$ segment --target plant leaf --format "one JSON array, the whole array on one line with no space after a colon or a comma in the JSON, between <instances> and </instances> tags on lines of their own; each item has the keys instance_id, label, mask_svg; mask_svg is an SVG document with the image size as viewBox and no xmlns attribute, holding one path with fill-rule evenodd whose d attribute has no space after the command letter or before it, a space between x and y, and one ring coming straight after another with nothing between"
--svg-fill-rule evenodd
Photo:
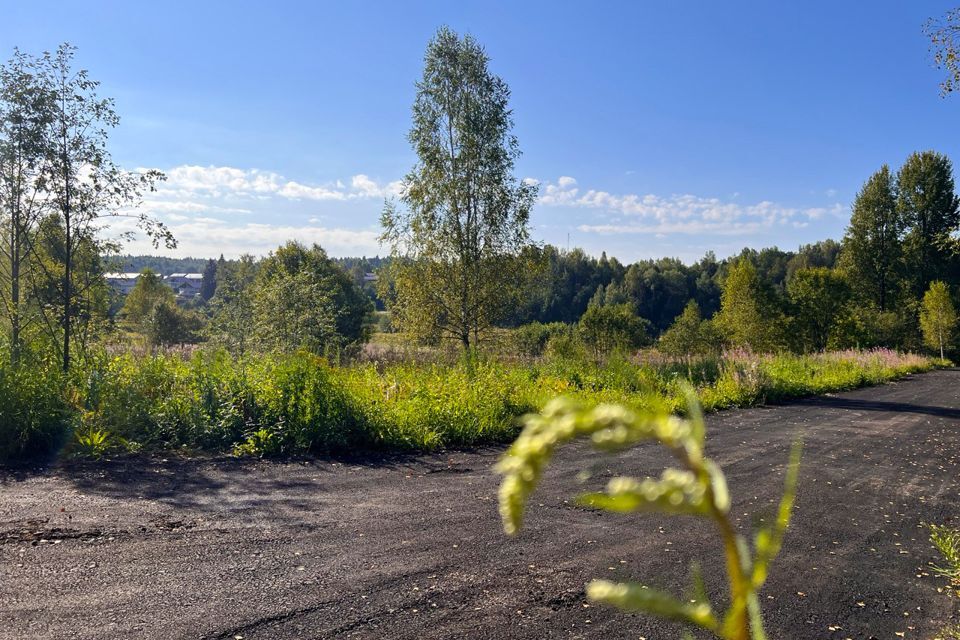
<instances>
[{"instance_id":1,"label":"plant leaf","mask_svg":"<svg viewBox=\"0 0 960 640\"><path fill-rule=\"evenodd\" d=\"M713 631L719 627L709 604L705 602L685 603L669 594L634 583L619 583L603 580L595 580L587 585L587 595L592 602L600 602L614 606L624 611L649 613L660 617L683 622Z\"/></svg>"}]
</instances>

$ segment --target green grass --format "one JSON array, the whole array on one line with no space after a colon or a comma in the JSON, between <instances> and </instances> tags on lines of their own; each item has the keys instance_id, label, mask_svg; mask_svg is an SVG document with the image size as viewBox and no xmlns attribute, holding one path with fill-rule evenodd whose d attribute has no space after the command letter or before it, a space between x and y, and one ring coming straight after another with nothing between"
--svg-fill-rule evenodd
<instances>
[{"instance_id":1,"label":"green grass","mask_svg":"<svg viewBox=\"0 0 960 640\"><path fill-rule=\"evenodd\" d=\"M738 352L689 364L666 360L611 359L602 364L578 359L549 359L519 364L483 359L470 365L434 363L364 364L336 367L311 354L259 355L236 360L223 352L199 350L192 355L100 355L67 378L57 373L55 362L40 362L16 370L0 365L0 458L13 459L56 451L69 440L77 453L121 449L208 451L260 455L369 448L415 452L509 441L518 434L518 416L541 409L554 396L571 396L588 405L612 402L638 409L683 409L683 380L692 381L706 410L714 410L874 384L933 368L936 363L928 358L883 350L799 356L792 355L762 356Z\"/></svg>"},{"instance_id":2,"label":"green grass","mask_svg":"<svg viewBox=\"0 0 960 640\"><path fill-rule=\"evenodd\" d=\"M953 595L960 596L960 531L949 526L929 524L930 540L941 554L943 562L933 567L937 574L945 578ZM954 640L960 637L960 625L950 625L939 632L934 640Z\"/></svg>"}]
</instances>

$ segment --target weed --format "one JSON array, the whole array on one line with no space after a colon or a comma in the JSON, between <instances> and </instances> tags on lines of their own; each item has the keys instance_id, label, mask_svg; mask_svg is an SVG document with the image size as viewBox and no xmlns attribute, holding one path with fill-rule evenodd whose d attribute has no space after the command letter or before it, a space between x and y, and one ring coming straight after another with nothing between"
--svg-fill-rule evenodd
<instances>
[{"instance_id":1,"label":"weed","mask_svg":"<svg viewBox=\"0 0 960 640\"><path fill-rule=\"evenodd\" d=\"M700 404L692 390L687 390L687 419L681 419L667 412L639 413L618 405L601 405L589 410L564 397L551 401L542 413L525 417L525 428L496 468L504 476L500 489L500 510L505 531L511 535L519 529L527 500L539 482L552 455L559 446L579 438L589 438L595 448L615 452L645 441L658 441L679 463L679 468L667 468L659 479L647 478L641 481L630 477L613 477L604 491L580 495L580 504L620 514L637 511L696 516L712 519L723 544L730 596L730 607L721 615L710 603L697 567L692 567L693 581L692 598L681 599L638 583L594 580L586 586L589 600L610 605L628 612L643 612L704 629L725 640L761 640L765 637L757 593L767 579L770 564L779 552L790 519L799 468L800 447L795 446L786 476L786 485L775 522L758 530L752 548L737 532L729 516L730 500L724 475L720 468L704 454L705 430Z\"/></svg>"}]
</instances>

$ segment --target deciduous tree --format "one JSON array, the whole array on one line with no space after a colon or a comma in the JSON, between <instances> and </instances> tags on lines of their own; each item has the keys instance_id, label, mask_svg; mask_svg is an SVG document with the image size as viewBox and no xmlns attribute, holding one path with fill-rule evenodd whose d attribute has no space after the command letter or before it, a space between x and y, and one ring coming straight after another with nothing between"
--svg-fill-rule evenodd
<instances>
[{"instance_id":1,"label":"deciduous tree","mask_svg":"<svg viewBox=\"0 0 960 640\"><path fill-rule=\"evenodd\" d=\"M719 350L719 337L711 321L702 319L700 308L696 301L691 300L669 328L660 337L658 343L659 349L667 354L683 358L688 361L693 356L702 355Z\"/></svg>"},{"instance_id":2,"label":"deciduous tree","mask_svg":"<svg viewBox=\"0 0 960 640\"><path fill-rule=\"evenodd\" d=\"M934 281L924 295L920 313L920 323L926 345L933 349L939 349L940 357L944 358L945 351L952 341L957 323L957 314L951 298L948 286L943 281Z\"/></svg>"},{"instance_id":3,"label":"deciduous tree","mask_svg":"<svg viewBox=\"0 0 960 640\"><path fill-rule=\"evenodd\" d=\"M946 72L946 77L940 85L941 95L945 96L960 88L960 8L955 8L938 18L932 18L925 24L924 29L931 41L931 47L935 62L938 68Z\"/></svg>"},{"instance_id":4,"label":"deciduous tree","mask_svg":"<svg viewBox=\"0 0 960 640\"><path fill-rule=\"evenodd\" d=\"M253 256L244 255L235 261L227 262L221 257L218 263L216 278L217 284L215 294L210 303L212 315L206 329L206 335L213 342L228 349L231 353L242 355L247 351L250 341L256 338L252 334L254 323L253 288L258 266Z\"/></svg>"},{"instance_id":5,"label":"deciduous tree","mask_svg":"<svg viewBox=\"0 0 960 640\"><path fill-rule=\"evenodd\" d=\"M163 303L175 306L175 295L173 289L164 283L160 275L148 268L141 272L134 286L126 298L122 311L124 318L141 331L146 331L146 323L149 319L155 307Z\"/></svg>"},{"instance_id":6,"label":"deciduous tree","mask_svg":"<svg viewBox=\"0 0 960 640\"><path fill-rule=\"evenodd\" d=\"M629 304L616 304L614 305L591 305L580 319L579 330L584 342L593 349L598 357L617 351L626 351L636 349L650 343L649 333L650 323L636 315Z\"/></svg>"},{"instance_id":7,"label":"deciduous tree","mask_svg":"<svg viewBox=\"0 0 960 640\"><path fill-rule=\"evenodd\" d=\"M822 351L826 349L837 320L845 312L850 296L850 289L847 279L842 273L822 267L798 270L788 282L787 287L790 299L795 315L795 327L799 335L797 337L804 351Z\"/></svg>"},{"instance_id":8,"label":"deciduous tree","mask_svg":"<svg viewBox=\"0 0 960 640\"><path fill-rule=\"evenodd\" d=\"M159 172L129 173L115 165L108 149L108 131L120 123L112 100L98 96L99 82L91 79L87 71L73 69L74 46L63 44L53 53L43 55L41 76L44 88L52 97L52 115L45 142L50 157L44 179L46 193L63 228L63 264L58 308L53 309L59 324L62 365L65 371L70 367L75 301L80 292L74 274L75 260L79 242L98 241L99 226L109 217L130 217L158 244L162 242L171 248L175 246L174 238L163 224L143 213L137 214L134 209L144 190L152 190L156 181L164 178Z\"/></svg>"},{"instance_id":9,"label":"deciduous tree","mask_svg":"<svg viewBox=\"0 0 960 640\"><path fill-rule=\"evenodd\" d=\"M951 161L944 155L931 151L912 153L898 172L898 206L905 225L904 250L907 280L916 299L920 299L933 280L947 279L954 257L955 241L951 236L960 224L960 209L954 187Z\"/></svg>"},{"instance_id":10,"label":"deciduous tree","mask_svg":"<svg viewBox=\"0 0 960 640\"><path fill-rule=\"evenodd\" d=\"M371 301L357 286L346 272L331 260L318 244L308 248L297 242L288 242L273 252L260 263L252 294L254 323L257 329L257 337L269 348L292 350L303 348L319 353L364 341L368 337L364 321L373 308Z\"/></svg>"},{"instance_id":11,"label":"deciduous tree","mask_svg":"<svg viewBox=\"0 0 960 640\"><path fill-rule=\"evenodd\" d=\"M882 312L888 311L895 296L898 280L901 275L903 219L897 205L897 195L894 177L886 164L869 178L858 193L853 203L851 219L844 236L840 263L849 274L851 284L860 298L873 304Z\"/></svg>"},{"instance_id":12,"label":"deciduous tree","mask_svg":"<svg viewBox=\"0 0 960 640\"><path fill-rule=\"evenodd\" d=\"M736 347L744 347L757 351L771 351L780 346L780 324L782 319L769 294L764 288L755 268L749 259L742 257L731 266L724 280L721 298L721 309L715 319L727 343Z\"/></svg>"},{"instance_id":13,"label":"deciduous tree","mask_svg":"<svg viewBox=\"0 0 960 640\"><path fill-rule=\"evenodd\" d=\"M511 131L513 124L507 84L488 70L489 58L479 43L469 35L462 37L446 27L441 29L427 47L422 80L417 83L417 95L413 108L413 124L408 137L419 159L404 181L400 203L388 202L382 216L382 240L390 244L397 259L391 267L395 297L392 305L393 321L406 331L421 335L440 334L457 340L468 351L485 331L508 314L521 289L523 270L520 255L529 238L529 213L537 193L536 185L518 181L513 174L514 162L520 153L518 143Z\"/></svg>"},{"instance_id":14,"label":"deciduous tree","mask_svg":"<svg viewBox=\"0 0 960 640\"><path fill-rule=\"evenodd\" d=\"M38 77L41 70L34 58L16 50L11 59L0 68L0 240L0 301L7 320L11 359L18 362L23 340L22 333L37 316L28 312L30 301L25 299L27 272L33 259L33 249L39 223L47 208L47 201L43 196L43 176L49 160L45 136L52 118L51 94Z\"/></svg>"}]
</instances>

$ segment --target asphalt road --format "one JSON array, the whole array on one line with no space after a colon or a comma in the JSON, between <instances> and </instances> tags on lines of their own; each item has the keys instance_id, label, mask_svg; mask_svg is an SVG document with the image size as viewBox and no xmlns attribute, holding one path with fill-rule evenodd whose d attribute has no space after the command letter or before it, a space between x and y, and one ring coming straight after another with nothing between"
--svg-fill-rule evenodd
<instances>
[{"instance_id":1,"label":"asphalt road","mask_svg":"<svg viewBox=\"0 0 960 640\"><path fill-rule=\"evenodd\" d=\"M593 576L629 578L681 592L690 560L701 560L710 590L721 601L724 586L715 536L708 523L690 518L603 514L574 507L567 501L585 487L577 473L591 468L590 487L615 473L658 474L667 459L653 446L643 446L614 460L579 446L562 452L534 500L523 532L512 540L502 534L496 508L497 479L490 470L502 449L402 458L286 462L129 460L0 473L0 638L474 638L678 638L677 628L640 615L626 615L585 603L582 585ZM805 446L795 520L761 597L770 638L930 638L960 607L943 593L928 564L937 559L921 523L960 521L960 370L919 375L894 384L785 405L710 415L708 450L727 472L741 529L773 513L791 441L802 436Z\"/></svg>"}]
</instances>

